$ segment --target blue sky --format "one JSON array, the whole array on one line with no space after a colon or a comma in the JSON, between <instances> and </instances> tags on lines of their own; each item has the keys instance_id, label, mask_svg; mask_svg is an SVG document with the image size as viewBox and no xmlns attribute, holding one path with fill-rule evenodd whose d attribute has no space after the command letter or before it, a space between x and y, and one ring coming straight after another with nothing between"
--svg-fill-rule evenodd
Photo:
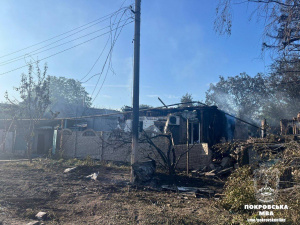
<instances>
[{"instance_id":1,"label":"blue sky","mask_svg":"<svg viewBox=\"0 0 300 225\"><path fill-rule=\"evenodd\" d=\"M157 99L158 95L167 105L179 102L182 95L188 92L193 95L194 100L204 101L209 84L217 82L219 75L232 76L245 72L252 76L260 72L266 72L271 62L268 53L261 59L261 47L263 27L263 23L254 19L249 22L249 17L255 6L250 4L234 5L233 29L231 37L220 36L213 30L217 1L197 0L142 0L141 25L140 103L155 106L162 106ZM0 57L7 54L37 43L75 28L107 15L119 9L124 0L67 0L63 1L59 0L46 1L42 0L0 0L0 24L1 28L0 43ZM93 106L118 109L125 105L132 105L133 44L134 24L132 23L124 27L117 41L113 51L112 62L115 73L110 72L104 81L105 73L101 76L97 86L98 75L83 84L91 96L95 88ZM93 65L104 47L108 37L108 34L40 62L47 62L49 75L62 76L79 80L86 75ZM0 101L4 101L4 93L7 89L10 96L18 98L18 94L12 90L12 86L18 86L20 79L20 74L27 71L26 67L6 74L6 72L25 65L30 58L41 59L75 45L107 31L107 29L94 34L38 54L25 55L58 39L53 40L0 59L0 82ZM50 46L55 46L108 26L108 20ZM108 50L106 49L102 56L88 77L101 71ZM5 61L20 56L21 60L5 65L1 65ZM124 6L132 4L134 0L126 0ZM95 96L103 82L103 85L97 97Z\"/></svg>"}]
</instances>

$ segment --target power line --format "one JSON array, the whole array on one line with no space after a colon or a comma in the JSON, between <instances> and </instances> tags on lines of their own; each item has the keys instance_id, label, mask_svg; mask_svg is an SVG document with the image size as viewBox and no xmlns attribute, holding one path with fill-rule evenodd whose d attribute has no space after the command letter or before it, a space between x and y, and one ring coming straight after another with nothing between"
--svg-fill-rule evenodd
<instances>
[{"instance_id":1,"label":"power line","mask_svg":"<svg viewBox=\"0 0 300 225\"><path fill-rule=\"evenodd\" d=\"M104 83L106 80L108 73L108 71L110 67L108 67L111 65L111 58L110 59L109 66L108 66L107 71L104 78L102 83L97 93L92 102L96 101L95 100L98 96L104 84ZM122 26L120 31L116 38L115 39L111 50L110 57L111 57L113 48L118 38L122 31L123 27L124 26Z\"/></svg>"},{"instance_id":2,"label":"power line","mask_svg":"<svg viewBox=\"0 0 300 225\"><path fill-rule=\"evenodd\" d=\"M81 79L78 81L81 81L87 77L95 66L99 60L103 53L106 48L107 44L108 44L109 38L108 38L106 43L100 54L96 60L91 68L85 76ZM80 83L85 83L87 82L93 77L99 74L100 73L98 73L94 75L87 80L83 82Z\"/></svg>"},{"instance_id":3,"label":"power line","mask_svg":"<svg viewBox=\"0 0 300 225\"><path fill-rule=\"evenodd\" d=\"M105 50L109 40L109 37L103 49L93 65L87 74L81 79L79 80L81 81L88 76L98 61L102 55L104 51ZM85 81L84 81L80 83L85 83L92 79L94 77L98 75L100 75L103 73L101 72L102 73L97 73L93 75Z\"/></svg>"},{"instance_id":4,"label":"power line","mask_svg":"<svg viewBox=\"0 0 300 225\"><path fill-rule=\"evenodd\" d=\"M91 97L92 97L99 83L100 79L102 75L108 60L108 59L110 60L106 74L100 88L99 89L97 93L92 102L94 102L97 97L99 94L107 77L109 67L111 64L111 57L114 46L124 26L123 24L120 28L122 28L121 29L119 33L117 35L117 30L119 28L119 24L122 22L121 20L125 13L125 10L118 22L118 26L117 29L114 29L115 30L114 39L112 39L111 43L111 47L109 52L107 56L104 64L102 68L101 74L100 74L95 87L92 93ZM113 29L111 29L111 33L113 30ZM110 37L112 38L112 33ZM125 22L126 24L126 21Z\"/></svg>"},{"instance_id":5,"label":"power line","mask_svg":"<svg viewBox=\"0 0 300 225\"><path fill-rule=\"evenodd\" d=\"M80 84L86 83L94 77L101 74L102 73L97 73L93 75L85 81L79 83L82 83Z\"/></svg>"},{"instance_id":6,"label":"power line","mask_svg":"<svg viewBox=\"0 0 300 225\"><path fill-rule=\"evenodd\" d=\"M37 49L31 52L25 54L30 54L37 51L52 45L53 44L57 43L58 42L74 35L86 29L88 28L86 28L84 29L83 29L73 34L67 36L63 38L51 43L47 45ZM105 29L109 27L110 26L107 26L103 28L87 34L87 35L82 36L72 40L68 42L66 42L62 44L61 45L71 42L75 40L77 40L81 38L92 34ZM19 59L24 57L24 55L20 55L20 56L10 59L6 61L1 62L0 64L1 64L5 65L15 61L18 61L14 59ZM58 46L54 46L56 47L60 46L59 44ZM44 51L50 50L48 49ZM35 54L41 53L39 52Z\"/></svg>"},{"instance_id":7,"label":"power line","mask_svg":"<svg viewBox=\"0 0 300 225\"><path fill-rule=\"evenodd\" d=\"M111 36L112 38L112 27L114 25L117 18L117 16L115 16L114 21L112 26L112 22L111 24L112 15L110 18L110 32L111 32L103 49L98 57L92 67L86 75L80 81L82 80L89 75L89 74L97 63L106 48L107 45L110 38ZM122 15L118 22L117 28L118 28L121 20L123 16L127 11L127 9L130 9L131 11L131 6L124 10ZM84 83L88 81L94 77L98 75L99 75L99 78L97 82L97 84L99 80L102 74L103 70L103 68L101 72L102 73L98 73L92 76L87 80ZM119 11L122 8L126 1L127 0L124 0L122 4L121 5ZM86 109L83 110L81 117L84 114ZM111 41L111 48L113 48L113 45ZM110 66L111 64L111 55L110 57ZM106 60L104 66L104 68L107 60L107 59ZM127 19L124 24L126 23L128 19ZM105 80L107 75L106 73ZM97 85L94 87L96 88Z\"/></svg>"},{"instance_id":8,"label":"power line","mask_svg":"<svg viewBox=\"0 0 300 225\"><path fill-rule=\"evenodd\" d=\"M90 39L80 43L76 45L71 47L58 52L43 58L38 60L38 61L42 61L46 59L50 58L54 56L69 50L79 46L96 39L100 37L105 35L106 34L110 33L111 32L108 32L104 33L100 35L94 37ZM29 64L16 68L11 70L0 74L0 76L23 68L28 66ZM121 26L123 27L133 22L134 21L131 21L127 23ZM119 28L120 27L114 29L114 30ZM29 63L32 64L34 63Z\"/></svg>"},{"instance_id":9,"label":"power line","mask_svg":"<svg viewBox=\"0 0 300 225\"><path fill-rule=\"evenodd\" d=\"M81 81L87 77L93 69L99 60L103 53L106 48L107 45L110 38L110 36L107 40L106 44L105 45L95 62L91 68L85 76L81 79L78 81ZM96 73L98 74L95 74L86 80L86 81L80 83L85 83L92 79L94 77L98 75L101 75L101 73ZM123 16L128 10L129 8L131 11L132 4L128 6L127 9L124 10L122 15L120 19L120 21ZM110 21L110 30L111 32L111 27L116 24L115 23L117 17L116 15L113 23L115 24L111 24L111 21ZM120 7L118 11L121 10L126 1L127 0L124 0ZM110 19L111 20L112 18L114 16L111 16ZM118 24L118 26L120 22L119 20ZM111 44L112 46L112 43Z\"/></svg>"},{"instance_id":10,"label":"power line","mask_svg":"<svg viewBox=\"0 0 300 225\"><path fill-rule=\"evenodd\" d=\"M19 52L33 47L40 44L47 42L56 38L64 35L79 29L95 22L104 18L107 18L103 20L105 20L109 19L111 16L117 13L123 9L131 7L130 6L131 5L121 8L118 10L105 16L99 18L83 25L68 31L63 33L50 38L45 40L29 46L24 48L7 54L0 56L0 58L6 57L7 56L12 55Z\"/></svg>"},{"instance_id":11,"label":"power line","mask_svg":"<svg viewBox=\"0 0 300 225\"><path fill-rule=\"evenodd\" d=\"M26 54L29 55L36 55L50 50L61 46L69 43L75 41L93 34L106 29L107 28L111 27L110 26L106 26L106 27L100 29L82 36L79 37L63 43L50 48L46 49L42 51L37 52L39 50L47 47L64 39L66 38L63 38L57 41L51 43L45 46L28 53ZM2 66L13 63L14 62L21 60L24 58L24 55L11 59L6 61L5 61L1 63L0 62L0 66ZM125 20L124 20L122 21L127 21ZM30 54L33 53L35 54ZM72 36L71 34L70 36ZM36 53L34 53L35 51Z\"/></svg>"}]
</instances>

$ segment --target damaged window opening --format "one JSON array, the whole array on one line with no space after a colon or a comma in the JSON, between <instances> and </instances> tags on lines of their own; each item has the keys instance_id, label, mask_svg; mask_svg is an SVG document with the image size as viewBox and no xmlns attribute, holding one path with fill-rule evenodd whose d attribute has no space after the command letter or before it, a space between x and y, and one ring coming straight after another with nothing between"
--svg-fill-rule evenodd
<instances>
[{"instance_id":1,"label":"damaged window opening","mask_svg":"<svg viewBox=\"0 0 300 225\"><path fill-rule=\"evenodd\" d=\"M194 144L201 143L200 138L200 123L189 123L189 144Z\"/></svg>"}]
</instances>

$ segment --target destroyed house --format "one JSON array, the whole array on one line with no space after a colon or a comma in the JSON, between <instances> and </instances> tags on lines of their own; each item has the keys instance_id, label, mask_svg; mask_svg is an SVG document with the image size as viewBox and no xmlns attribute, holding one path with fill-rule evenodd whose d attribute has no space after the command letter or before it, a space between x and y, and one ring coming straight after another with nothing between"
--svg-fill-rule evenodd
<instances>
[{"instance_id":1,"label":"destroyed house","mask_svg":"<svg viewBox=\"0 0 300 225\"><path fill-rule=\"evenodd\" d=\"M30 119L13 119L15 120L9 119L7 120L1 119L0 122L1 152L6 153L12 153L16 155L24 155L27 149L27 144L26 140L29 134L28 129L30 125ZM56 120L40 119L35 125L34 136L32 136L32 154L48 155L50 150L52 149L53 141L53 130L59 125L60 121Z\"/></svg>"},{"instance_id":2,"label":"destroyed house","mask_svg":"<svg viewBox=\"0 0 300 225\"><path fill-rule=\"evenodd\" d=\"M61 107L52 110L58 115L54 118L63 120L62 128L67 129L73 130L82 131L89 129L96 131L111 131L118 128L119 124L119 120L124 117L119 111L107 109L103 109L93 108L75 105L69 105L63 108Z\"/></svg>"},{"instance_id":3,"label":"destroyed house","mask_svg":"<svg viewBox=\"0 0 300 225\"><path fill-rule=\"evenodd\" d=\"M116 129L119 124L119 118L123 116L117 112L119 111L75 106L75 107L68 106L65 110L50 112L46 113L44 118L38 120L35 125L34 135L32 138L32 153L39 155L48 155L50 151L55 152L56 146L60 144L60 137L58 133L59 130L66 129L65 133L75 131L86 131L90 130L97 131L110 131ZM30 121L29 119L0 119L0 137L1 141L0 152L18 155L23 155L26 153L27 145L26 139L28 138L28 129ZM105 116L105 115L114 113L114 116Z\"/></svg>"},{"instance_id":4,"label":"destroyed house","mask_svg":"<svg viewBox=\"0 0 300 225\"><path fill-rule=\"evenodd\" d=\"M188 107L166 108L157 108L140 111L139 130L146 130L150 127L145 126L145 122L149 124L151 119L152 123L151 130L155 129L162 133L171 132L174 140L175 145L187 144L187 140L189 144L204 143L208 143L208 147L225 140L231 140L234 136L234 124L224 113L215 106L192 106ZM124 116L125 123L131 125L131 113L129 113Z\"/></svg>"},{"instance_id":5,"label":"destroyed house","mask_svg":"<svg viewBox=\"0 0 300 225\"><path fill-rule=\"evenodd\" d=\"M40 155L47 155L51 150L54 155L58 150L62 152L65 157L75 157L84 158L88 156L102 160L121 161L130 162L131 143L126 140L127 135L126 132L131 132L131 121L132 112L128 111L123 113L117 112L94 110L80 114L86 116L76 117L72 117L72 115L60 115L50 119L42 119L36 127L34 139L34 144L32 153ZM234 138L237 132L235 132L236 125L234 119L230 118L222 111L215 106L189 106L191 107L157 108L140 110L140 117L139 128L140 132L148 132L152 135L163 133L171 133L173 138L175 151L178 157L187 151L187 143L192 146L189 151L188 157L181 157L177 164L177 168L184 169L196 169L202 166L210 165L212 154L210 147L218 143ZM6 145L2 151L20 154L25 153L26 149L25 132L28 125L26 121L17 121L10 127L9 120L2 122L2 139ZM139 160L143 161L152 154L152 158L156 160L160 160L153 151L153 149L148 143L140 143ZM165 152L168 148L168 142L164 137L155 138L156 144ZM75 112L75 116L79 114L78 108Z\"/></svg>"},{"instance_id":6,"label":"destroyed house","mask_svg":"<svg viewBox=\"0 0 300 225\"><path fill-rule=\"evenodd\" d=\"M298 116L291 119L281 119L280 122L281 135L300 135L300 112L296 115Z\"/></svg>"}]
</instances>

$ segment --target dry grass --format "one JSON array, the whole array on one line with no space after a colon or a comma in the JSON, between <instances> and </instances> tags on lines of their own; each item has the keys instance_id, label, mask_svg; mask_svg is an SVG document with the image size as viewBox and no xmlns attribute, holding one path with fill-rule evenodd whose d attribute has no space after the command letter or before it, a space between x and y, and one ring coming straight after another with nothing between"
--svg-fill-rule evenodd
<instances>
[{"instance_id":1,"label":"dry grass","mask_svg":"<svg viewBox=\"0 0 300 225\"><path fill-rule=\"evenodd\" d=\"M53 160L49 159L36 160L31 164L25 161L17 162L0 162L0 224L23 224L32 220L35 214L40 211L45 211L49 213L49 219L44 224L185 224L205 224L209 225L228 224L246 224L248 218L258 217L257 211L243 210L244 204L256 204L252 179L252 173L250 167L243 167L235 171L228 179L223 192L224 196L220 201L213 198L196 198L190 194L158 191L145 187L132 187L128 186L130 166L110 162L108 163L95 161L89 157L84 160L73 159L69 160ZM300 224L300 189L288 189L288 191L281 192L275 204L285 204L289 205L289 210L276 210L274 218L286 218L289 224ZM300 147L297 142L289 142L281 156L283 160L276 165L282 172L290 167L293 177L292 184L299 184L299 171ZM190 186L207 187L221 193L224 182L213 179L190 178L179 174L177 183L181 186ZM101 178L96 181L84 180L85 176L98 171ZM77 171L69 175L63 174L65 168L79 166ZM158 173L160 183L167 182L167 175Z\"/></svg>"},{"instance_id":2,"label":"dry grass","mask_svg":"<svg viewBox=\"0 0 300 225\"><path fill-rule=\"evenodd\" d=\"M77 160L65 161L67 160L38 160L31 164L27 162L22 162L0 163L0 174L1 178L0 185L0 220L5 224L23 224L32 220L37 212L41 211L45 211L49 213L49 220L45 221L45 224L225 224L231 216L228 211L219 206L216 200L207 198L199 199L190 194L186 195L179 193L158 191L148 188L129 187L126 183L129 179L130 169L125 165L119 166L113 163L102 163L94 162L91 166L89 158L87 164L85 160L81 161ZM83 177L98 170L100 174L100 179L96 181L85 180ZM74 173L70 175L62 174L65 168L74 166L75 165L80 165L79 169ZM182 182L187 182L189 178L181 176ZM199 181L199 184L205 185L203 182ZM211 180L211 185L215 182Z\"/></svg>"}]
</instances>

